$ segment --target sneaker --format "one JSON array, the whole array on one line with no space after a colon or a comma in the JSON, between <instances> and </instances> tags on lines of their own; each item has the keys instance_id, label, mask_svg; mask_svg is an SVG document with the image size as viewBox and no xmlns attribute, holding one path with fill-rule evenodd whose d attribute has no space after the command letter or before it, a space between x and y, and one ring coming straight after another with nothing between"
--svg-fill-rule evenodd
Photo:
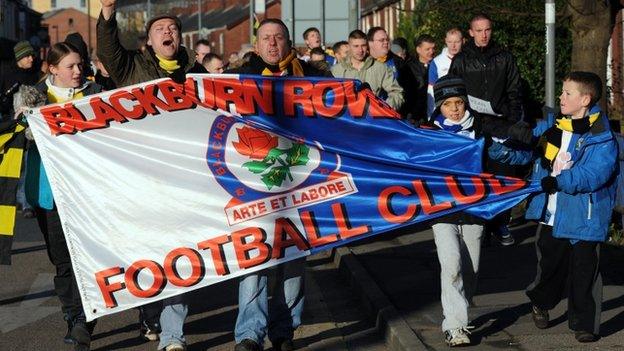
<instances>
[{"instance_id":1,"label":"sneaker","mask_svg":"<svg viewBox=\"0 0 624 351\"><path fill-rule=\"evenodd\" d=\"M497 233L493 233L493 236L504 246L509 246L514 244L515 240L513 236L506 225L499 228L498 227Z\"/></svg>"},{"instance_id":2,"label":"sneaker","mask_svg":"<svg viewBox=\"0 0 624 351\"><path fill-rule=\"evenodd\" d=\"M70 334L71 338L75 341L75 350L89 350L91 339L91 335L85 319L80 317L74 320L71 329Z\"/></svg>"},{"instance_id":3,"label":"sneaker","mask_svg":"<svg viewBox=\"0 0 624 351\"><path fill-rule=\"evenodd\" d=\"M184 351L186 350L186 346L183 344L177 342L173 342L165 347L164 350L167 351Z\"/></svg>"},{"instance_id":4,"label":"sneaker","mask_svg":"<svg viewBox=\"0 0 624 351\"><path fill-rule=\"evenodd\" d=\"M146 341L155 341L159 340L159 333L162 331L158 322L154 323L151 323L143 319L140 324L140 337Z\"/></svg>"},{"instance_id":5,"label":"sneaker","mask_svg":"<svg viewBox=\"0 0 624 351\"><path fill-rule=\"evenodd\" d=\"M71 333L71 329L73 324L69 316L67 314L65 315L64 316L64 320L66 321L67 325L67 330L66 334L63 339L64 343L72 345L76 344L76 341L72 338Z\"/></svg>"},{"instance_id":6,"label":"sneaker","mask_svg":"<svg viewBox=\"0 0 624 351\"><path fill-rule=\"evenodd\" d=\"M465 326L464 328L452 329L444 332L445 334L445 340L449 347L462 346L469 345L471 342L469 336L470 333Z\"/></svg>"},{"instance_id":7,"label":"sneaker","mask_svg":"<svg viewBox=\"0 0 624 351\"><path fill-rule=\"evenodd\" d=\"M593 342L597 340L597 336L594 334L589 332L583 331L575 331L575 337L578 342L584 343Z\"/></svg>"},{"instance_id":8,"label":"sneaker","mask_svg":"<svg viewBox=\"0 0 624 351\"><path fill-rule=\"evenodd\" d=\"M262 351L262 349L260 345L255 341L250 339L245 339L240 342L240 343L236 344L234 351Z\"/></svg>"},{"instance_id":9,"label":"sneaker","mask_svg":"<svg viewBox=\"0 0 624 351\"><path fill-rule=\"evenodd\" d=\"M276 351L293 351L294 349L294 345L292 340L283 338L279 338L272 341L273 350Z\"/></svg>"},{"instance_id":10,"label":"sneaker","mask_svg":"<svg viewBox=\"0 0 624 351\"><path fill-rule=\"evenodd\" d=\"M549 314L547 310L543 310L538 307L534 305L532 307L532 313L531 311L533 321L535 325L538 329L544 329L548 328L549 320Z\"/></svg>"}]
</instances>

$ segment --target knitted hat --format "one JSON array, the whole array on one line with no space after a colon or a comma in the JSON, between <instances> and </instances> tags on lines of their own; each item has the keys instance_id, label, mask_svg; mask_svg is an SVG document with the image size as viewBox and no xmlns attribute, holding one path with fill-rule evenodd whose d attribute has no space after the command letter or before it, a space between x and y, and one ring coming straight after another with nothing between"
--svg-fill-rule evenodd
<instances>
[{"instance_id":1,"label":"knitted hat","mask_svg":"<svg viewBox=\"0 0 624 351\"><path fill-rule=\"evenodd\" d=\"M466 103L468 103L466 87L462 79L461 78L447 75L440 78L435 84L433 88L434 92L435 105L437 110L442 105L445 100L451 97L460 97Z\"/></svg>"},{"instance_id":2,"label":"knitted hat","mask_svg":"<svg viewBox=\"0 0 624 351\"><path fill-rule=\"evenodd\" d=\"M30 56L34 56L35 52L33 48L29 42L27 41L19 41L14 47L14 53L16 61L18 61L25 57Z\"/></svg>"},{"instance_id":3,"label":"knitted hat","mask_svg":"<svg viewBox=\"0 0 624 351\"><path fill-rule=\"evenodd\" d=\"M174 20L179 32L181 33L182 31L182 24L180 19L176 16L168 14L161 14L163 15L158 15L152 18L147 22L146 27L146 34L149 34L149 31L152 25L157 21L163 19L170 19Z\"/></svg>"}]
</instances>

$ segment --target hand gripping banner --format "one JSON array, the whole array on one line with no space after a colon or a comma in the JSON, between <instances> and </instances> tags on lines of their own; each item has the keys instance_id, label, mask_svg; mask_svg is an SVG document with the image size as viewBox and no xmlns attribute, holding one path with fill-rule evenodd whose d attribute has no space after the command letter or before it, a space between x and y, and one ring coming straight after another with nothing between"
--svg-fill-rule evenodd
<instances>
[{"instance_id":1,"label":"hand gripping banner","mask_svg":"<svg viewBox=\"0 0 624 351\"><path fill-rule=\"evenodd\" d=\"M481 174L483 143L440 131L420 130L400 120L398 114L357 81L333 79L189 75L184 85L167 80L157 80L35 110L28 116L62 222L85 310L89 320L196 289L407 225L463 210L487 218L514 205L540 187L517 179Z\"/></svg>"}]
</instances>

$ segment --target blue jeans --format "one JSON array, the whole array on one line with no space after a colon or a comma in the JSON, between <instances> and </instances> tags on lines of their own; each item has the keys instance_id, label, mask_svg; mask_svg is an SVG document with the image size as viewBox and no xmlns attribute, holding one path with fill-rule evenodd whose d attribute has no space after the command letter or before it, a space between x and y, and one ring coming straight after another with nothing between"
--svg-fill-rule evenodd
<instances>
[{"instance_id":1,"label":"blue jeans","mask_svg":"<svg viewBox=\"0 0 624 351\"><path fill-rule=\"evenodd\" d=\"M284 263L276 267L276 289L270 304L268 300L267 285L267 279L268 269L244 276L239 281L239 309L234 332L237 344L245 339L250 339L262 345L267 334L270 340L275 340L280 338L292 339L294 330L300 325L304 302L304 280L305 257Z\"/></svg>"},{"instance_id":2,"label":"blue jeans","mask_svg":"<svg viewBox=\"0 0 624 351\"><path fill-rule=\"evenodd\" d=\"M176 342L184 345L186 342L184 336L183 328L185 319L188 313L188 306L184 300L184 295L179 295L163 300L163 308L160 317L160 323L161 327L160 340L158 347L159 350L164 348L174 342Z\"/></svg>"}]
</instances>

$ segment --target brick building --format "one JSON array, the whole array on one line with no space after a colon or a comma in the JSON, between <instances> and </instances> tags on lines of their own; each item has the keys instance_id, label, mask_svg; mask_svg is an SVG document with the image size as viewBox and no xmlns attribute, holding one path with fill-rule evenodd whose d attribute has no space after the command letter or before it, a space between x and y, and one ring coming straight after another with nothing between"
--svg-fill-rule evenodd
<instances>
[{"instance_id":1,"label":"brick building","mask_svg":"<svg viewBox=\"0 0 624 351\"><path fill-rule=\"evenodd\" d=\"M47 27L51 45L64 40L68 34L75 32L80 33L90 49L96 47L96 31L97 17L93 17L89 16L85 13L74 8L67 8L50 11L45 13L42 18L42 26Z\"/></svg>"},{"instance_id":2,"label":"brick building","mask_svg":"<svg viewBox=\"0 0 624 351\"><path fill-rule=\"evenodd\" d=\"M380 26L386 29L390 38L394 38L398 26L401 13L405 11L413 11L418 0L361 0L361 10L360 29L366 32L372 27L376 26Z\"/></svg>"},{"instance_id":3,"label":"brick building","mask_svg":"<svg viewBox=\"0 0 624 351\"><path fill-rule=\"evenodd\" d=\"M223 9L215 9L203 14L202 21L203 32L201 37L208 40L216 53L223 55L228 55L232 52L236 51L240 51L243 46L250 43L249 1L245 6L233 5ZM197 25L198 21L196 12L192 16L183 16L183 39L184 45L192 48L194 43L199 37L197 30ZM256 14L257 19L260 21L265 18L281 18L281 1L268 1L265 8L265 12L260 14Z\"/></svg>"}]
</instances>

